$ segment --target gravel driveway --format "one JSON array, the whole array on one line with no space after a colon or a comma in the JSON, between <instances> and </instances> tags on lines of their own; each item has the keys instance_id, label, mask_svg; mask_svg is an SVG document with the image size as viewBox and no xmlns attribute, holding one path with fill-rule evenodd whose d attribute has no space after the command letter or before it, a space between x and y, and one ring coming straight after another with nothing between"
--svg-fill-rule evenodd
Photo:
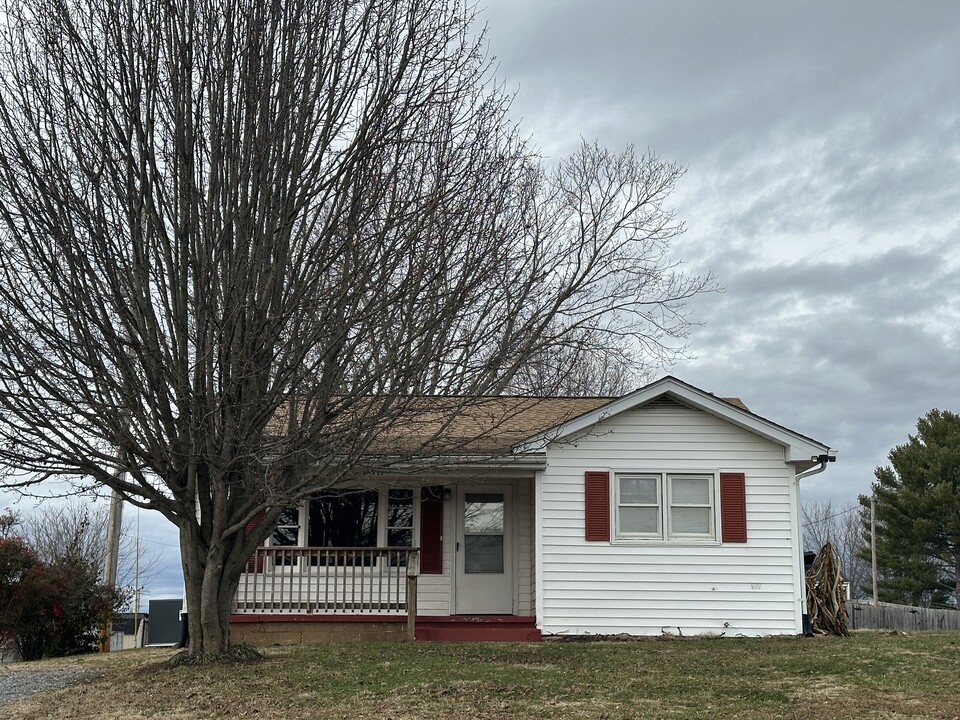
<instances>
[{"instance_id":1,"label":"gravel driveway","mask_svg":"<svg viewBox=\"0 0 960 720\"><path fill-rule=\"evenodd\" d=\"M35 693L44 692L62 688L101 675L100 671L77 668L41 669L41 670L0 668L0 705L4 705Z\"/></svg>"}]
</instances>

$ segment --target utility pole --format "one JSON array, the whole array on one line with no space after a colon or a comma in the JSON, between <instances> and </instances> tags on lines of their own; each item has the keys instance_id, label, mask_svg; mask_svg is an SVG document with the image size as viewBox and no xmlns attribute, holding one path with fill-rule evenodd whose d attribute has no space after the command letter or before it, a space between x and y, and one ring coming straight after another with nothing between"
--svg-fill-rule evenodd
<instances>
[{"instance_id":1,"label":"utility pole","mask_svg":"<svg viewBox=\"0 0 960 720\"><path fill-rule=\"evenodd\" d=\"M122 518L122 499L117 491L113 490L111 494L111 500L108 520L107 535L107 544L104 567L104 584L110 587L115 587L116 583Z\"/></svg>"},{"instance_id":2,"label":"utility pole","mask_svg":"<svg viewBox=\"0 0 960 720\"><path fill-rule=\"evenodd\" d=\"M122 519L122 499L118 491L114 489L111 494L111 500L108 519L103 583L110 588L114 588L116 584ZM109 621L101 630L102 636L100 652L110 652L111 629Z\"/></svg>"},{"instance_id":3,"label":"utility pole","mask_svg":"<svg viewBox=\"0 0 960 720\"><path fill-rule=\"evenodd\" d=\"M876 547L875 498L872 494L870 504L871 541L872 584L873 604L876 607L878 604L877 558Z\"/></svg>"}]
</instances>

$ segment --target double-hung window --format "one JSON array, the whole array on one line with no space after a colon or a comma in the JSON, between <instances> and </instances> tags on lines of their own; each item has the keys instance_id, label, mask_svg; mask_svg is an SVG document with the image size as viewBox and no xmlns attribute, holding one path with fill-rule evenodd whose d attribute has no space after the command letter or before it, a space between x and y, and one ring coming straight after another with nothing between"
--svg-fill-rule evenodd
<instances>
[{"instance_id":1,"label":"double-hung window","mask_svg":"<svg viewBox=\"0 0 960 720\"><path fill-rule=\"evenodd\" d=\"M387 494L386 545L390 547L413 547L414 496L413 489L389 489Z\"/></svg>"},{"instance_id":2,"label":"double-hung window","mask_svg":"<svg viewBox=\"0 0 960 720\"><path fill-rule=\"evenodd\" d=\"M715 478L713 474L622 473L616 476L616 537L622 540L716 540L715 499Z\"/></svg>"},{"instance_id":3,"label":"double-hung window","mask_svg":"<svg viewBox=\"0 0 960 720\"><path fill-rule=\"evenodd\" d=\"M297 507L288 507L282 511L276 528L273 534L271 545L276 546L288 547L299 545L300 522L300 509Z\"/></svg>"},{"instance_id":4,"label":"double-hung window","mask_svg":"<svg viewBox=\"0 0 960 720\"><path fill-rule=\"evenodd\" d=\"M618 477L618 536L626 538L658 538L662 536L661 484L661 475L628 475Z\"/></svg>"},{"instance_id":5,"label":"double-hung window","mask_svg":"<svg viewBox=\"0 0 960 720\"><path fill-rule=\"evenodd\" d=\"M714 477L709 475L673 475L667 474L666 481L668 492L668 524L669 537L702 539L715 537L713 491Z\"/></svg>"}]
</instances>

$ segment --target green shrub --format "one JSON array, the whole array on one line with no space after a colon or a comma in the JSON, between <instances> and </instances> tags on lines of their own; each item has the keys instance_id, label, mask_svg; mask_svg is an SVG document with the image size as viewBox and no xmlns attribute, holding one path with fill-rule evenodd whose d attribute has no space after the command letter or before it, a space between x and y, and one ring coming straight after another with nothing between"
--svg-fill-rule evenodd
<instances>
[{"instance_id":1,"label":"green shrub","mask_svg":"<svg viewBox=\"0 0 960 720\"><path fill-rule=\"evenodd\" d=\"M92 563L81 558L65 558L49 564L43 563L21 538L0 539L0 639L12 640L23 660L32 660L47 656L71 655L97 650L102 630L115 616L125 599L122 593L99 582L97 570Z\"/></svg>"}]
</instances>

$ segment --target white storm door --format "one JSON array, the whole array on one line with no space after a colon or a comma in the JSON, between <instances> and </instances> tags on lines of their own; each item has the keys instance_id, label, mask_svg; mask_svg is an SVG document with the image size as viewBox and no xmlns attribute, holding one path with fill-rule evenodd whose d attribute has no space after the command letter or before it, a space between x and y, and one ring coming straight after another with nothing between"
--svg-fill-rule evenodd
<instances>
[{"instance_id":1,"label":"white storm door","mask_svg":"<svg viewBox=\"0 0 960 720\"><path fill-rule=\"evenodd\" d=\"M469 486L457 488L457 529L455 547L455 614L514 614L514 579L513 544L514 513L512 488L501 486Z\"/></svg>"}]
</instances>

